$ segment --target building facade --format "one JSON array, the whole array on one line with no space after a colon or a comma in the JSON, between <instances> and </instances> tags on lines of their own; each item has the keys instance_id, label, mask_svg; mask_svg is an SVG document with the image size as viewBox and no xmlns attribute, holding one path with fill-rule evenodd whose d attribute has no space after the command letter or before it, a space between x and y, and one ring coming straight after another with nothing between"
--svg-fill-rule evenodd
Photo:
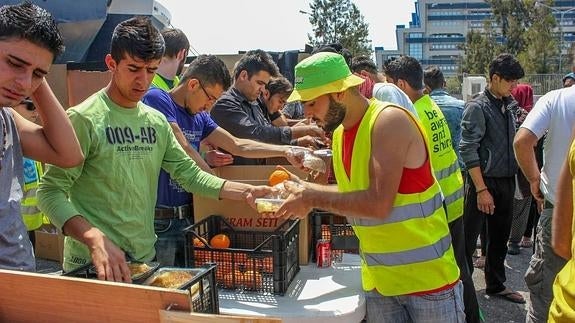
<instances>
[{"instance_id":1,"label":"building facade","mask_svg":"<svg viewBox=\"0 0 575 323\"><path fill-rule=\"evenodd\" d=\"M386 50L382 47L375 47L376 65L381 69L384 63L388 59L402 55L407 55L417 58L423 66L436 65L440 67L445 74L454 74L458 72L459 61L464 53L460 48L464 44L467 33L472 30L482 30L485 19L491 18L491 7L486 2L478 0L473 1L463 0L420 0L414 2L414 11L408 27L401 25L396 25L397 50ZM575 0L556 0L550 9L557 20L557 27L556 32L563 37L562 46L564 58L575 38Z\"/></svg>"}]
</instances>

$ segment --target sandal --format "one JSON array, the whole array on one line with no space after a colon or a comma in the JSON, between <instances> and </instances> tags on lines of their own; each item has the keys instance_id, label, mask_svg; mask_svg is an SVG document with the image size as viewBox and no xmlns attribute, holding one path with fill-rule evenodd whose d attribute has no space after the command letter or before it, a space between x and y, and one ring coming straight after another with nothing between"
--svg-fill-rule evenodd
<instances>
[{"instance_id":1,"label":"sandal","mask_svg":"<svg viewBox=\"0 0 575 323\"><path fill-rule=\"evenodd\" d=\"M519 246L522 248L532 248L533 244L533 241L531 239L527 240L528 239L524 240L523 239L519 242Z\"/></svg>"},{"instance_id":2,"label":"sandal","mask_svg":"<svg viewBox=\"0 0 575 323\"><path fill-rule=\"evenodd\" d=\"M474 267L476 268L483 269L485 266L485 256L480 256L474 263Z\"/></svg>"},{"instance_id":3,"label":"sandal","mask_svg":"<svg viewBox=\"0 0 575 323\"><path fill-rule=\"evenodd\" d=\"M509 289L505 289L504 291L498 293L492 294L488 294L489 296L493 296L497 297L502 298L511 302L521 304L525 304L526 302L522 295L520 293L513 291Z\"/></svg>"}]
</instances>

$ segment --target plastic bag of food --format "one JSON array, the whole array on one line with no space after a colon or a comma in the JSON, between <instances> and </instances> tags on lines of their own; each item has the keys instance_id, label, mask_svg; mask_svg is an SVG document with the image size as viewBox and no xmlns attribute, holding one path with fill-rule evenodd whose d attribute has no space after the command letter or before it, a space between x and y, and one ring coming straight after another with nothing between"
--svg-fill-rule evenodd
<instances>
[{"instance_id":1,"label":"plastic bag of food","mask_svg":"<svg viewBox=\"0 0 575 323\"><path fill-rule=\"evenodd\" d=\"M327 166L324 160L319 157L314 155L312 151L305 149L297 147L293 147L289 150L291 154L301 159L303 166L310 170L311 172L320 173L325 173L327 170Z\"/></svg>"}]
</instances>

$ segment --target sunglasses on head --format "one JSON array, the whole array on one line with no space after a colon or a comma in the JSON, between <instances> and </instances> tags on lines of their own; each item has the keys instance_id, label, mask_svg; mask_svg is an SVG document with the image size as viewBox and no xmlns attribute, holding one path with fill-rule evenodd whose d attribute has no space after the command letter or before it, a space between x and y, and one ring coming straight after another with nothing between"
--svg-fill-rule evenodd
<instances>
[{"instance_id":1,"label":"sunglasses on head","mask_svg":"<svg viewBox=\"0 0 575 323\"><path fill-rule=\"evenodd\" d=\"M24 104L26 106L26 110L30 111L34 111L36 108L33 102L34 101L28 100L30 99L26 99L22 101L21 104Z\"/></svg>"}]
</instances>

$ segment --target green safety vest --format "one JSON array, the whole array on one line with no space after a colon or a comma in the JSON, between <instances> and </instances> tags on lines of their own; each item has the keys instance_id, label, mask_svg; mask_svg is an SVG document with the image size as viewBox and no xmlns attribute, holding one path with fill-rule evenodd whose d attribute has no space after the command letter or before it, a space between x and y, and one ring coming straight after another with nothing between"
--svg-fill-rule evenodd
<instances>
[{"instance_id":1,"label":"green safety vest","mask_svg":"<svg viewBox=\"0 0 575 323\"><path fill-rule=\"evenodd\" d=\"M383 220L353 218L349 219L360 242L361 268L363 289L368 291L375 289L384 296L394 296L434 290L453 283L459 278L459 270L455 261L450 235L442 202L442 198L438 183L434 180L434 184L423 192L408 194L397 193L394 200L392 212ZM338 127L333 133L333 165L339 191L346 192L365 190L370 186L369 166L371 154L372 130L377 117L382 110L391 105L372 99L359 127L355 140L351 165L351 178L348 178L344 168L342 156L342 146L343 126ZM407 112L423 134L423 130L416 120Z\"/></svg>"},{"instance_id":2,"label":"green safety vest","mask_svg":"<svg viewBox=\"0 0 575 323\"><path fill-rule=\"evenodd\" d=\"M178 85L180 80L178 76L175 76L173 83L173 87L171 89L165 81L160 75L156 74L155 74L151 84L151 87L153 87L161 89L165 91L169 91L170 90Z\"/></svg>"},{"instance_id":3,"label":"green safety vest","mask_svg":"<svg viewBox=\"0 0 575 323\"><path fill-rule=\"evenodd\" d=\"M43 214L38 207L38 202L36 194L40 179L43 173L42 166L43 165L39 162L24 158L24 185L23 198L21 202L21 212L24 224L26 225L28 232L39 228L45 222Z\"/></svg>"},{"instance_id":4,"label":"green safety vest","mask_svg":"<svg viewBox=\"0 0 575 323\"><path fill-rule=\"evenodd\" d=\"M447 218L449 223L463 215L464 201L464 191L462 174L458 163L457 156L452 145L451 136L447 122L441 110L429 95L425 95L414 103L414 106L427 136L428 151L430 152L430 159L435 176L439 184L444 197L444 201L447 209Z\"/></svg>"}]
</instances>

